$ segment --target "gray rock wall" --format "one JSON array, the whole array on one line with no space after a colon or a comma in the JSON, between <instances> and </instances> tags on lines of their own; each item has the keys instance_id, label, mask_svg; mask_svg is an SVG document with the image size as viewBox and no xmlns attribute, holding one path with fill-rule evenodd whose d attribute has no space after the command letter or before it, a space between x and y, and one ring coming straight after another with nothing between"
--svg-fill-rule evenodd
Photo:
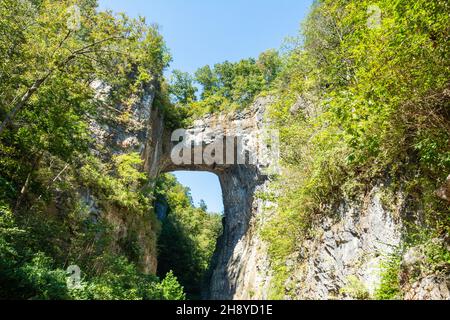
<instances>
[{"instance_id":1,"label":"gray rock wall","mask_svg":"<svg viewBox=\"0 0 450 320\"><path fill-rule=\"evenodd\" d=\"M96 115L96 119L91 121L90 126L94 141L91 147L94 154L103 159L107 163L111 160L112 156L134 152L142 154L145 159L151 158L146 154L149 149L156 153L156 147L147 148L149 144L153 144L158 131L163 128L163 122L158 110L153 107L153 102L157 91L156 84L149 84L141 96L133 96L134 104L129 108L130 116L126 123L119 121L119 115L125 107L121 105L109 105L99 109L101 113ZM114 227L114 239L111 251L123 253L119 244L131 236L135 237L142 250L138 265L143 272L156 274L157 264L156 231L152 226L151 212L144 216L131 215L125 210L104 203L100 206L94 194L88 190L82 190L80 194L94 219L103 218ZM112 88L100 81L93 81L92 86L97 92L96 98L99 103L110 104L108 97ZM155 177L157 171L156 164L147 170Z\"/></svg>"},{"instance_id":2,"label":"gray rock wall","mask_svg":"<svg viewBox=\"0 0 450 320\"><path fill-rule=\"evenodd\" d=\"M306 241L293 266L294 273L289 281L295 284L295 296L300 299L320 299L353 298L345 291L352 291L357 284L359 288L359 294L373 296L381 281L381 267L383 260L389 257L400 246L402 234L402 223L383 207L381 200L379 188L374 188L368 197L365 204L343 201L334 219L327 218L323 221L318 229L320 233L317 237Z\"/></svg>"}]
</instances>

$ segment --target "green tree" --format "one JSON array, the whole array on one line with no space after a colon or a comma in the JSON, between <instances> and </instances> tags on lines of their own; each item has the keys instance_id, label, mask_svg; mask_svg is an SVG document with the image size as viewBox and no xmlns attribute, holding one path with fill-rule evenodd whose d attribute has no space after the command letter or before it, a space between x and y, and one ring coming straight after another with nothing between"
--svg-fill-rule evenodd
<instances>
[{"instance_id":1,"label":"green tree","mask_svg":"<svg viewBox=\"0 0 450 320\"><path fill-rule=\"evenodd\" d=\"M197 70L195 74L195 79L202 87L202 99L206 99L207 96L217 91L218 83L217 75L215 74L209 65L207 65Z\"/></svg>"},{"instance_id":2,"label":"green tree","mask_svg":"<svg viewBox=\"0 0 450 320\"><path fill-rule=\"evenodd\" d=\"M162 294L163 298L166 300L185 300L186 296L183 291L183 287L180 286L177 279L174 275L172 271L166 275L166 276L162 282L161 281L160 287Z\"/></svg>"},{"instance_id":3,"label":"green tree","mask_svg":"<svg viewBox=\"0 0 450 320\"><path fill-rule=\"evenodd\" d=\"M208 211L208 208L206 202L202 199L201 201L200 199L199 208L202 210L206 212Z\"/></svg>"},{"instance_id":4,"label":"green tree","mask_svg":"<svg viewBox=\"0 0 450 320\"><path fill-rule=\"evenodd\" d=\"M205 113L224 111L247 107L260 93L270 90L282 69L282 60L276 50L268 50L260 55L257 61L251 58L242 60L234 63L227 61L217 64L212 68L209 66L201 67L195 74L195 80L201 85L202 89L201 100L190 105L194 110L194 115L201 115Z\"/></svg>"},{"instance_id":5,"label":"green tree","mask_svg":"<svg viewBox=\"0 0 450 320\"><path fill-rule=\"evenodd\" d=\"M198 89L195 86L193 77L188 73L182 72L178 70L174 70L172 74L170 83L169 92L173 99L176 103L185 104L183 105L196 101L196 93Z\"/></svg>"}]
</instances>

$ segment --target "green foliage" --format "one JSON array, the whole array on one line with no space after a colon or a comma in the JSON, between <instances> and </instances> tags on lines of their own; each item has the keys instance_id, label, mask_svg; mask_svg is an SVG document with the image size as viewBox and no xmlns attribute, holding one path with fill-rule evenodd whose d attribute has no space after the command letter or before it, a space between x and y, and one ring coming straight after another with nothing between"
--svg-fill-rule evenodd
<instances>
[{"instance_id":1,"label":"green foliage","mask_svg":"<svg viewBox=\"0 0 450 320\"><path fill-rule=\"evenodd\" d=\"M107 82L112 88L110 106L120 101L124 107L121 111L126 113L136 97L152 82L161 76L170 59L161 36L156 28L147 26L143 19L131 19L123 15L115 18L110 12L97 12L96 1L89 0L39 1L38 5L30 1L18 1L2 0L0 4L2 13L2 30L7 30L13 24L16 31L10 34L2 32L0 57L2 57L1 84L2 100L0 107L3 121L3 115L9 115L1 125L2 133L6 125L14 126L23 121L22 116L35 117L38 122L30 127L21 125L22 130L28 131L41 129L43 134L50 132L39 126L39 119L51 126L50 117L36 117L35 112L52 114L59 116L65 114L77 116L63 127L77 129L75 122L97 103L88 98L95 94L91 85L94 80ZM81 10L79 29L71 29L68 22L71 18L69 9L76 4ZM61 114L55 112L58 107L65 111ZM51 143L53 139L40 140ZM62 145L59 149L64 150L67 145Z\"/></svg>"},{"instance_id":2,"label":"green foliage","mask_svg":"<svg viewBox=\"0 0 450 320\"><path fill-rule=\"evenodd\" d=\"M160 197L164 197L169 206L169 212L167 217L163 222L162 229L159 240L158 274L163 275L172 270L184 287L189 298L199 298L201 293L202 286L214 252L216 247L216 241L222 231L221 216L217 214L209 214L205 209L205 207L195 208L192 203L188 190L179 184L172 175L163 175L158 182L157 191Z\"/></svg>"},{"instance_id":3,"label":"green foliage","mask_svg":"<svg viewBox=\"0 0 450 320\"><path fill-rule=\"evenodd\" d=\"M146 174L141 171L141 167L143 162L139 154L135 153L130 154L125 154L114 156L113 161L115 163L118 179L126 186L130 188L143 181L146 181Z\"/></svg>"},{"instance_id":4,"label":"green foliage","mask_svg":"<svg viewBox=\"0 0 450 320\"><path fill-rule=\"evenodd\" d=\"M148 182L145 173L141 172L142 160L138 154L133 153L131 154L125 154L113 157L112 161L113 165L106 165L97 159L92 157L86 158L80 172L81 183L86 187L88 187L96 193L100 199L106 203L113 203L136 214L144 215L151 210L151 204L149 198L151 190L143 188Z\"/></svg>"},{"instance_id":5,"label":"green foliage","mask_svg":"<svg viewBox=\"0 0 450 320\"><path fill-rule=\"evenodd\" d=\"M54 268L54 261L42 252L37 252L28 248L24 245L27 241L28 232L20 227L10 209L5 205L0 205L0 299L64 299L69 297L69 293L67 289L65 272L59 269Z\"/></svg>"},{"instance_id":6,"label":"green foliage","mask_svg":"<svg viewBox=\"0 0 450 320\"><path fill-rule=\"evenodd\" d=\"M37 253L30 262L23 265L18 271L18 276L21 280L21 286L27 288L30 299L45 300L65 299L69 298L69 294L66 282L67 275L62 269L54 269L53 264L54 264L53 260L42 253Z\"/></svg>"},{"instance_id":7,"label":"green foliage","mask_svg":"<svg viewBox=\"0 0 450 320\"><path fill-rule=\"evenodd\" d=\"M22 223L15 221L14 217L6 207L2 205L0 215L0 299L27 299L50 300L72 299L93 300L149 300L162 299L171 300L184 299L183 289L171 273L161 282L156 276L142 274L133 263L123 256L110 254L94 255L90 251L93 246L98 250L102 249L110 240L107 229L101 230L101 224L84 221L84 225L91 228L83 228L70 237L71 242L65 253L57 254L59 243L63 238L58 232L65 227L59 223L39 220L32 224L28 223L28 230L22 230L17 226ZM67 287L67 275L63 268L65 259L79 262L82 273L82 279L81 288L71 289ZM42 252L34 253L41 246L54 255L56 260ZM49 228L53 233L40 233L39 229L45 228L49 223ZM72 228L77 226L72 221ZM99 235L106 239L102 241ZM68 224L67 220L61 224Z\"/></svg>"},{"instance_id":8,"label":"green foliage","mask_svg":"<svg viewBox=\"0 0 450 320\"><path fill-rule=\"evenodd\" d=\"M347 279L347 283L345 287L343 287L340 291L340 293L350 297L354 299L361 300L366 300L370 298L370 295L367 289L359 278L355 276L349 276Z\"/></svg>"},{"instance_id":9,"label":"green foliage","mask_svg":"<svg viewBox=\"0 0 450 320\"><path fill-rule=\"evenodd\" d=\"M142 242L156 251L156 239L160 224L152 211L150 183L144 173L140 155L118 153L113 157L107 157L101 146L95 145L90 127L93 121L112 126L119 123L131 126L129 119L131 109L151 86L158 96L154 106L164 112L172 107L160 79L170 59L163 40L156 27L147 25L143 19L134 19L97 10L97 0L33 1L0 0L0 119L1 123L0 136L0 299L182 299L182 289L171 275L165 283L155 276L143 274L141 265L136 264L142 252ZM96 209L107 215L115 212L130 220L137 219L147 225L147 232L138 239L131 223L127 237L117 239L117 233L106 217L94 215ZM70 263L78 264L82 271L82 289L68 290L66 270ZM70 8L76 4L80 9L80 28L69 28ZM100 83L110 86L110 94L99 97L95 87ZM95 198L97 208L90 208L85 198L85 190L90 190L86 198Z\"/></svg>"},{"instance_id":10,"label":"green foliage","mask_svg":"<svg viewBox=\"0 0 450 320\"><path fill-rule=\"evenodd\" d=\"M183 287L180 286L177 279L174 275L172 271L170 271L166 276L159 286L159 288L161 291L164 300L185 300L186 296L183 291Z\"/></svg>"},{"instance_id":11,"label":"green foliage","mask_svg":"<svg viewBox=\"0 0 450 320\"><path fill-rule=\"evenodd\" d=\"M298 249L305 238L314 236L315 225L325 215L334 216L336 207L343 198L357 200L356 195L363 196L378 182L390 180L390 188L406 192L413 210L423 210L427 225L443 235L449 230L448 218L449 206L436 197L435 191L443 184L450 168L448 160L450 152L448 82L450 71L446 30L449 23L449 4L445 1L377 1L382 13L380 24L372 28L367 27L369 1L323 1L315 1L308 19L304 22L301 35L285 58L286 62L276 81L278 86L277 99L271 109L271 115L281 135L281 153L285 172L274 185L274 189L282 188L278 200L278 211L265 226L262 231L263 238L269 243L269 250L276 273L275 294L282 297L287 274L283 265L290 254Z\"/></svg>"},{"instance_id":12,"label":"green foliage","mask_svg":"<svg viewBox=\"0 0 450 320\"><path fill-rule=\"evenodd\" d=\"M75 1L71 0L57 1L19 1L1 0L0 5L1 16L0 25L0 56L2 60L0 72L0 119L2 123L0 138L0 194L10 201L15 201L19 204L34 194L42 200L52 190L47 185L64 167L47 167L41 162L54 163L64 162L76 166L77 158L85 156L92 142L89 126L92 120L100 122L112 122L127 119L131 107L150 85L158 86L158 81L170 59L163 40L156 27L146 25L144 19L131 19L123 15L115 16L108 12L97 12L96 1L89 0ZM68 29L69 10L74 3L80 7L81 17L79 30ZM111 87L110 94L101 99L92 99L99 93L94 90L94 83L106 83ZM116 195L117 200L123 203L131 192L123 196L123 192ZM38 176L37 171L45 171L46 177ZM21 105L16 102L22 99L25 103ZM136 206L136 199L129 205ZM130 182L120 181L125 186Z\"/></svg>"},{"instance_id":13,"label":"green foliage","mask_svg":"<svg viewBox=\"0 0 450 320\"><path fill-rule=\"evenodd\" d=\"M413 248L425 257L422 262L422 271L429 273L446 273L450 268L450 251L448 245L439 233L440 229L423 228L416 225L408 226L410 230L408 235L407 244L409 248Z\"/></svg>"},{"instance_id":14,"label":"green foliage","mask_svg":"<svg viewBox=\"0 0 450 320\"><path fill-rule=\"evenodd\" d=\"M425 247L425 251L427 258L427 263L431 264L430 270L437 272L450 270L450 251L448 247L444 243L435 241L429 241Z\"/></svg>"},{"instance_id":15,"label":"green foliage","mask_svg":"<svg viewBox=\"0 0 450 320\"><path fill-rule=\"evenodd\" d=\"M396 300L401 299L402 295L400 283L401 263L401 258L395 255L385 260L382 265L381 283L375 294L375 298L378 300Z\"/></svg>"},{"instance_id":16,"label":"green foliage","mask_svg":"<svg viewBox=\"0 0 450 320\"><path fill-rule=\"evenodd\" d=\"M197 89L194 85L194 80L192 76L188 73L182 72L178 70L174 70L172 74L171 81L169 88L170 95L172 96L176 103L184 104L185 105L192 102L196 100L196 95Z\"/></svg>"},{"instance_id":17,"label":"green foliage","mask_svg":"<svg viewBox=\"0 0 450 320\"><path fill-rule=\"evenodd\" d=\"M71 293L75 299L84 300L184 300L183 289L172 275L168 275L165 280L159 281L155 276L140 274L134 265L130 263L123 257L107 257L108 263L108 269L100 276L92 278L89 282L83 282L80 289L73 289Z\"/></svg>"}]
</instances>

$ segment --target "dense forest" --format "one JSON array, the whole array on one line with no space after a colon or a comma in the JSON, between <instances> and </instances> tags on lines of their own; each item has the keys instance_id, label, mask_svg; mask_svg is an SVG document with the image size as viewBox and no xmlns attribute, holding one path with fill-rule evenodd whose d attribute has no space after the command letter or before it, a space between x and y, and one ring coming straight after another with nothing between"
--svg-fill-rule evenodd
<instances>
[{"instance_id":1,"label":"dense forest","mask_svg":"<svg viewBox=\"0 0 450 320\"><path fill-rule=\"evenodd\" d=\"M131 127L132 108L149 88L156 91L154 105L163 112L167 126L178 128L206 114L246 109L257 97L270 96L275 99L269 110L272 126L280 131L283 174L272 178L272 190L263 196L277 203L276 213L261 227L260 235L267 244L273 273L270 298L281 299L289 296L287 258L299 250L304 240L317 232L317 221L324 216L332 216L341 198L357 198L377 182L390 181L384 192L386 206L396 202L397 191L401 190L412 210L423 212L422 224L408 224L408 236L398 254L386 258L381 285L374 299L402 299L399 282L401 271L399 255L413 245L424 245L428 268L446 272L450 271L450 209L448 201L437 196L436 192L445 182L450 171L450 80L449 47L450 5L444 0L420 0L376 1L383 15L368 24L368 9L372 1L316 0L297 37L287 40L282 51L268 50L258 57L202 67L194 75L177 70L166 80L164 74L172 59L157 26L148 26L144 20L98 11L96 0L0 0L0 299L198 299L222 228L222 217L194 205L187 189L168 173L151 182L144 170L140 153L109 153L93 139L92 122ZM157 274L147 273L139 261L143 248L133 229L117 245L115 226L93 213L84 199L86 190L96 196L98 210L121 213L145 221L151 229L145 240L158 260ZM76 264L82 271L81 285L72 288L67 285L67 268ZM99 81L111 87L112 94L100 98L96 85ZM71 21L75 3L81 12L81 21ZM162 202L167 209L163 217L158 216L154 209Z\"/></svg>"}]
</instances>

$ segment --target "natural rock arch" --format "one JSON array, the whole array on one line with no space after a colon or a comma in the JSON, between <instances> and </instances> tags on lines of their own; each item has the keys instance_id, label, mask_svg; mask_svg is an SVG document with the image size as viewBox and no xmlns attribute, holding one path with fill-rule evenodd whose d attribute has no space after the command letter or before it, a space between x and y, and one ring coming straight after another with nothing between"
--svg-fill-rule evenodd
<instances>
[{"instance_id":1,"label":"natural rock arch","mask_svg":"<svg viewBox=\"0 0 450 320\"><path fill-rule=\"evenodd\" d=\"M262 255L258 252L265 249L255 233L257 220L262 215L264 203L255 196L257 192L264 191L267 185L268 177L259 163L251 164L218 164L208 165L203 163L199 164L190 163L174 164L170 156L176 143L171 141L172 132L166 129L162 117L156 112L151 115L151 126L146 147L144 152L145 166L151 177L155 177L162 173L182 170L189 171L207 171L218 175L222 189L224 206L224 232L218 243L211 268L209 288L205 288L204 296L208 299L251 299L252 295L265 296L267 276L260 276L263 272L268 272L267 260L257 261ZM257 153L260 146L249 138L256 131L265 129L264 114L270 99L262 98L256 101L251 108L226 115L207 115L203 119L196 121L192 127L187 130L187 134L195 139L198 134L209 139L197 139L203 144L201 148L207 148L218 136L231 137L234 142L240 139L246 139L246 151Z\"/></svg>"}]
</instances>

